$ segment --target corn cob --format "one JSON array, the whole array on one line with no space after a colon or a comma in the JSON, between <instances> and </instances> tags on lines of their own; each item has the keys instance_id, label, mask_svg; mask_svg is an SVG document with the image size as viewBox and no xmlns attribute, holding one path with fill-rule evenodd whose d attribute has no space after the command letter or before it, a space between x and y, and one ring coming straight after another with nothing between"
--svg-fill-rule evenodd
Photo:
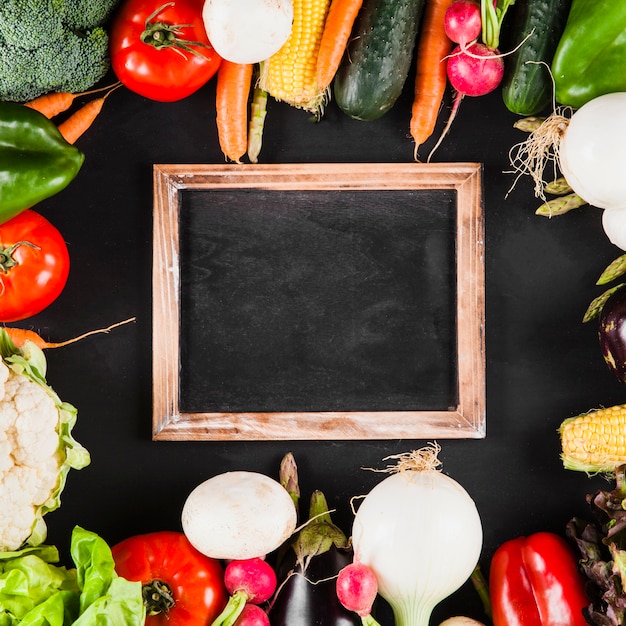
<instances>
[{"instance_id":1,"label":"corn cob","mask_svg":"<svg viewBox=\"0 0 626 626\"><path fill-rule=\"evenodd\" d=\"M606 408L595 410L564 420L559 429L561 440L562 451L561 458L566 469L585 472L589 474L604 473L610 474L614 472L616 467L626 462L626 405L617 405Z\"/></svg>"},{"instance_id":2,"label":"corn cob","mask_svg":"<svg viewBox=\"0 0 626 626\"><path fill-rule=\"evenodd\" d=\"M277 100L284 101L295 107L304 109L319 116L328 98L328 90L319 90L316 77L316 69L317 55L329 6L331 0L293 0L294 16L291 34L279 51L261 63L259 87Z\"/></svg>"}]
</instances>

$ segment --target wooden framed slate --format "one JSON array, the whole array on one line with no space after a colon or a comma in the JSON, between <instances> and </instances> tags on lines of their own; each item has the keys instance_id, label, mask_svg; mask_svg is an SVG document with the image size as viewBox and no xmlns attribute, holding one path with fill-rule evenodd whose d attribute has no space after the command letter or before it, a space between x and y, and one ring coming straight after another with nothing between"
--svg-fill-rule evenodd
<instances>
[{"instance_id":1,"label":"wooden framed slate","mask_svg":"<svg viewBox=\"0 0 626 626\"><path fill-rule=\"evenodd\" d=\"M482 199L482 166L475 163L425 164L326 164L272 165L154 165L153 296L153 440L259 440L477 438L485 437L484 258Z\"/></svg>"}]
</instances>

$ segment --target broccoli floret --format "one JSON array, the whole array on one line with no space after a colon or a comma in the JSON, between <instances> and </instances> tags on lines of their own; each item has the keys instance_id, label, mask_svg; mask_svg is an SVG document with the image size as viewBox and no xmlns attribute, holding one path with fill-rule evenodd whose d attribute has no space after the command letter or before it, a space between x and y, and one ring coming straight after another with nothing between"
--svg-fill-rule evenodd
<instances>
[{"instance_id":1,"label":"broccoli floret","mask_svg":"<svg viewBox=\"0 0 626 626\"><path fill-rule=\"evenodd\" d=\"M19 102L29 100L48 92L59 91L81 92L87 90L105 76L110 67L106 25L120 0L0 0L0 99Z\"/></svg>"},{"instance_id":2,"label":"broccoli floret","mask_svg":"<svg viewBox=\"0 0 626 626\"><path fill-rule=\"evenodd\" d=\"M1 0L0 5L0 33L7 44L31 50L61 37L65 29L63 22L65 15L65 0Z\"/></svg>"},{"instance_id":3,"label":"broccoli floret","mask_svg":"<svg viewBox=\"0 0 626 626\"><path fill-rule=\"evenodd\" d=\"M30 100L44 93L56 91L82 92L87 90L105 76L109 69L108 44L108 33L102 28L96 28L81 36L68 30L57 40L32 50L28 50L0 42L0 99L19 102Z\"/></svg>"},{"instance_id":4,"label":"broccoli floret","mask_svg":"<svg viewBox=\"0 0 626 626\"><path fill-rule=\"evenodd\" d=\"M108 24L120 0L64 0L65 8L65 15L64 22L66 27L73 30L88 30L98 26L103 27Z\"/></svg>"}]
</instances>

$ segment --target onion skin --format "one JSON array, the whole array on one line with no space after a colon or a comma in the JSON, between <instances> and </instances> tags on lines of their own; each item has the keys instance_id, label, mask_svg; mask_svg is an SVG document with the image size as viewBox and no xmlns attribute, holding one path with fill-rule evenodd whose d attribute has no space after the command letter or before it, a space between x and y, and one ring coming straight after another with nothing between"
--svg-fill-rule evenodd
<instances>
[{"instance_id":1,"label":"onion skin","mask_svg":"<svg viewBox=\"0 0 626 626\"><path fill-rule=\"evenodd\" d=\"M607 365L621 383L626 384L626 288L620 288L609 297L601 311L599 322L599 340L603 356Z\"/></svg>"}]
</instances>

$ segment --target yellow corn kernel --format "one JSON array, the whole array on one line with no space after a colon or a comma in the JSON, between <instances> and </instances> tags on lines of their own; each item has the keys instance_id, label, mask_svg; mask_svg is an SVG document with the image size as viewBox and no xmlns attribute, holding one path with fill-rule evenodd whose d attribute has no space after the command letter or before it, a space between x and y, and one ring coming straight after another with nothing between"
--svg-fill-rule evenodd
<instances>
[{"instance_id":1,"label":"yellow corn kernel","mask_svg":"<svg viewBox=\"0 0 626 626\"><path fill-rule=\"evenodd\" d=\"M626 405L616 405L607 408L595 410L563 421L559 429L562 450L561 457L565 468L578 471L583 471L589 474L600 473L613 473L617 466L626 463Z\"/></svg>"},{"instance_id":2,"label":"yellow corn kernel","mask_svg":"<svg viewBox=\"0 0 626 626\"><path fill-rule=\"evenodd\" d=\"M330 3L330 0L293 0L294 16L291 34L279 51L261 63L259 86L277 100L285 101L291 105L319 115L327 99L327 90L321 91L317 85L316 74L316 61L323 30Z\"/></svg>"}]
</instances>

